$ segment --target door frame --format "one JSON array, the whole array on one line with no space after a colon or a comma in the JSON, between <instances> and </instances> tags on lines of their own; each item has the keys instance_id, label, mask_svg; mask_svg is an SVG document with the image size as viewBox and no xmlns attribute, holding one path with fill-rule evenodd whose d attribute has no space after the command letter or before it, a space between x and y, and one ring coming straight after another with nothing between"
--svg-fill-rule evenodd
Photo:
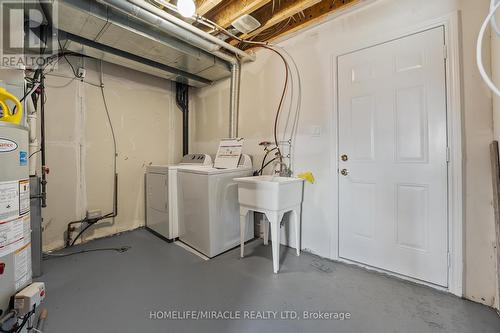
<instances>
[{"instance_id":1,"label":"door frame","mask_svg":"<svg viewBox=\"0 0 500 333\"><path fill-rule=\"evenodd\" d=\"M332 124L332 145L334 151L331 156L332 174L334 181L334 199L337 207L331 232L330 256L334 260L357 265L372 270L378 271L438 289L463 297L464 252L463 235L464 225L464 199L463 186L464 182L463 147L463 119L462 97L461 48L461 36L460 11L454 11L444 16L430 20L403 30L387 32L383 37L362 42L350 47L338 51L331 56L331 79L333 91L332 98L333 111L331 120ZM449 161L448 166L448 287L444 288L433 284L351 261L339 257L339 245L340 241L339 224L339 162L338 98L339 94L337 66L339 57L354 52L440 27L443 27L446 48L442 51L447 53L446 64L447 125Z\"/></svg>"}]
</instances>

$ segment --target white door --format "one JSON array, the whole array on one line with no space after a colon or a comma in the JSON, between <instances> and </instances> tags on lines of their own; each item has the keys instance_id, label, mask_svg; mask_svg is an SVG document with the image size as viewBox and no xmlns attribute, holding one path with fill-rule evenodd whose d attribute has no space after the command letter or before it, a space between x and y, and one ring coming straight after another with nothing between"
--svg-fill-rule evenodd
<instances>
[{"instance_id":1,"label":"white door","mask_svg":"<svg viewBox=\"0 0 500 333\"><path fill-rule=\"evenodd\" d=\"M339 256L346 259L442 286L448 285L447 194L447 130L444 31L443 27L431 30L338 57L339 110Z\"/></svg>"}]
</instances>

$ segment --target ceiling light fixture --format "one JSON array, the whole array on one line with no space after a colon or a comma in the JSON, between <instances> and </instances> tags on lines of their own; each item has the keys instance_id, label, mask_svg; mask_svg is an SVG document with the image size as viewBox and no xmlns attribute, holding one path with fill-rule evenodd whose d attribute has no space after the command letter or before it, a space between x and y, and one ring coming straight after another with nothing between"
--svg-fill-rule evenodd
<instances>
[{"instance_id":1,"label":"ceiling light fixture","mask_svg":"<svg viewBox=\"0 0 500 333\"><path fill-rule=\"evenodd\" d=\"M196 4L195 6L194 0L178 0L177 4L177 8L180 14L184 17L191 17L195 14L196 8Z\"/></svg>"}]
</instances>

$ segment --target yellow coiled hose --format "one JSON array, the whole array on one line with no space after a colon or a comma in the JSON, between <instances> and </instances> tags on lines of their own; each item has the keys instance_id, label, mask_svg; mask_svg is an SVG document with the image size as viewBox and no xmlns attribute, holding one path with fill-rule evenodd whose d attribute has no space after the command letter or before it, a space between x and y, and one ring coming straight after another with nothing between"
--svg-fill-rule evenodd
<instances>
[{"instance_id":1,"label":"yellow coiled hose","mask_svg":"<svg viewBox=\"0 0 500 333\"><path fill-rule=\"evenodd\" d=\"M8 92L5 88L0 88L0 107L2 110L2 116L0 117L0 121L2 121L19 125L21 123L23 115L23 110L22 105L18 98L12 94ZM13 114L9 107L7 103L10 99L16 106L16 112Z\"/></svg>"}]
</instances>

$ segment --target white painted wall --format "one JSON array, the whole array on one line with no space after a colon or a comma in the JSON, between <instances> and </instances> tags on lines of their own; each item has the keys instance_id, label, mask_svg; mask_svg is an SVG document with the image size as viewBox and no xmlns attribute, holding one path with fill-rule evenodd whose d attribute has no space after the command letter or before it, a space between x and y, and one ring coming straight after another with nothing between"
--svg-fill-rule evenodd
<instances>
[{"instance_id":1,"label":"white painted wall","mask_svg":"<svg viewBox=\"0 0 500 333\"><path fill-rule=\"evenodd\" d=\"M47 134L47 164L51 170L48 176L48 207L43 210L45 226L43 248L47 250L62 247L64 243L63 235L68 222L84 218L86 210L102 210L103 214L112 212L113 195L112 140L99 87L73 79L66 62L61 58L59 70L47 76L46 130ZM86 240L136 228L144 225L144 171L147 164L166 164L180 159L181 151L179 122L181 114L175 105L175 95L171 82L104 62L104 76L105 92L118 144L119 214L115 221L107 220L95 226L85 235ZM85 81L95 84L99 83L99 67L97 61L71 57L70 61L78 67L83 63L88 72Z\"/></svg>"},{"instance_id":2,"label":"white painted wall","mask_svg":"<svg viewBox=\"0 0 500 333\"><path fill-rule=\"evenodd\" d=\"M316 175L317 183L313 185L306 184L303 218L303 247L309 251L328 258L335 258L337 251L337 235L333 222L337 212L337 186L335 165L336 153L336 122L333 110L335 82L332 75L333 56L351 50L367 46L399 31L403 32L428 20L435 19L454 11L461 10L463 29L463 76L465 183L465 271L464 284L466 297L490 305L495 305L496 278L493 241L494 233L489 157L488 146L493 137L491 96L481 81L475 65L475 39L479 30L481 19L486 15L489 0L468 1L464 0L380 0L364 8L299 33L293 37L280 43L291 53L299 65L303 82L303 101L296 150L296 171L310 170ZM243 67L240 121L240 136L246 138L245 149L260 164L262 155L257 143L264 139L271 139L274 116L283 82L283 69L279 59L265 50L260 50L256 61ZM194 102L192 141L192 151L215 153L218 140L228 134L229 82L225 81L210 87L197 90ZM321 137L312 137L312 131L315 126L321 127Z\"/></svg>"}]
</instances>

